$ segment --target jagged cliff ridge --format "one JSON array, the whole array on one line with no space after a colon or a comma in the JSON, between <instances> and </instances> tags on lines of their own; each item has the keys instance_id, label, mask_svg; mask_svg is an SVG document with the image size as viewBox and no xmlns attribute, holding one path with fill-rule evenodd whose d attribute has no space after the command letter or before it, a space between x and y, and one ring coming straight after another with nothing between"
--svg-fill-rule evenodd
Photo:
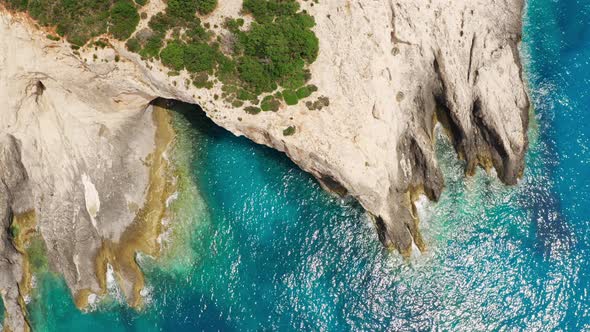
<instances>
[{"instance_id":1,"label":"jagged cliff ridge","mask_svg":"<svg viewBox=\"0 0 590 332\"><path fill-rule=\"evenodd\" d=\"M314 112L301 105L253 115L213 98L221 91L184 87L183 76L169 77L158 63L147 64L117 41L107 50L83 49L77 56L66 43L51 41L26 18L4 12L0 18L0 94L5 106L1 111L2 173L3 224L7 226L18 215L34 209L40 234L45 241L52 266L63 274L81 306L92 293L101 293L104 264L96 264L112 251L103 249L116 247L149 199L150 162L156 130L146 105L158 96L200 104L216 123L239 135L280 150L333 191L354 196L375 218L382 242L408 254L413 242L423 246L411 206L412 196L423 191L432 199L438 198L444 184L433 153L433 129L437 119L446 124L460 155L468 161L468 173L478 164L495 167L501 179L513 184L523 168L528 108L516 46L520 38L522 1L375 1L357 1L322 1L318 4L302 3L318 22L314 30L320 41L320 55L311 68L313 82L330 101L330 106ZM8 314L8 326L16 330L24 328L17 283L22 280L22 257L3 233L2 258L8 272L0 278ZM224 16L238 16L242 1L225 1L204 21L217 22ZM136 303L137 276L119 272L123 289L131 301ZM152 0L146 9L148 16L162 9L162 2ZM287 137L282 132L290 126L297 128L295 134Z\"/></svg>"}]
</instances>

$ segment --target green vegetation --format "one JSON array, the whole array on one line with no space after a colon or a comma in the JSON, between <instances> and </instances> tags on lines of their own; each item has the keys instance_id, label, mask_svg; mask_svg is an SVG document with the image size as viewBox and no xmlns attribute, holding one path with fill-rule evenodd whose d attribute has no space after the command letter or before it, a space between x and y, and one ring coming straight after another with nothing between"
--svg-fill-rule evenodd
<instances>
[{"instance_id":1,"label":"green vegetation","mask_svg":"<svg viewBox=\"0 0 590 332\"><path fill-rule=\"evenodd\" d=\"M217 5L217 0L198 0L197 3L197 11L201 14L205 15L209 14L214 11Z\"/></svg>"},{"instance_id":2,"label":"green vegetation","mask_svg":"<svg viewBox=\"0 0 590 332\"><path fill-rule=\"evenodd\" d=\"M58 41L62 39L58 36L55 36L50 34L49 33L46 37L51 40L56 41Z\"/></svg>"},{"instance_id":3,"label":"green vegetation","mask_svg":"<svg viewBox=\"0 0 590 332\"><path fill-rule=\"evenodd\" d=\"M104 48L103 49L107 47L109 45L107 40L103 40L102 39L95 41L94 44L96 47Z\"/></svg>"},{"instance_id":4,"label":"green vegetation","mask_svg":"<svg viewBox=\"0 0 590 332\"><path fill-rule=\"evenodd\" d=\"M147 41L145 45L141 51L139 52L143 57L148 58L156 57L159 53L160 49L163 45L163 41L160 36L151 36Z\"/></svg>"},{"instance_id":5,"label":"green vegetation","mask_svg":"<svg viewBox=\"0 0 590 332\"><path fill-rule=\"evenodd\" d=\"M71 43L75 49L86 45L88 41L106 33L119 40L126 41L126 47L148 61L158 59L170 69L169 76L177 76L185 69L191 77L185 84L203 88L210 88L218 82L223 86L222 98L230 105L252 104L248 111L253 114L263 111L278 111L283 101L288 105L294 105L318 90L314 85L306 85L311 76L307 67L318 58L319 42L312 30L316 22L300 5L296 0L243 0L243 13L252 16L253 21L246 30L244 18L227 19L224 26L231 34L225 35L215 35L208 24L202 24L199 15L207 15L214 12L219 0L166 0L166 10L151 17L148 28L135 32L140 19L138 8L147 4L148 0L0 0L0 2L15 10L26 11L42 25L55 28L57 33ZM109 46L108 39L98 39L92 45L96 48ZM46 37L55 40L61 39L49 33ZM259 95L271 94L260 101Z\"/></svg>"},{"instance_id":6,"label":"green vegetation","mask_svg":"<svg viewBox=\"0 0 590 332\"><path fill-rule=\"evenodd\" d=\"M160 56L162 63L167 66L176 71L180 70L184 68L184 45L178 41L174 41L170 43L161 51Z\"/></svg>"},{"instance_id":7,"label":"green vegetation","mask_svg":"<svg viewBox=\"0 0 590 332\"><path fill-rule=\"evenodd\" d=\"M20 233L20 229L19 229L18 225L17 225L13 223L13 224L10 225L9 230L9 236L13 239L17 238L18 237Z\"/></svg>"},{"instance_id":8,"label":"green vegetation","mask_svg":"<svg viewBox=\"0 0 590 332\"><path fill-rule=\"evenodd\" d=\"M290 126L283 130L283 135L286 136L290 136L295 134L296 130L295 126Z\"/></svg>"},{"instance_id":9,"label":"green vegetation","mask_svg":"<svg viewBox=\"0 0 590 332\"><path fill-rule=\"evenodd\" d=\"M311 101L307 101L306 103L306 107L310 110L320 110L325 107L329 106L330 102L328 97L322 96L317 99L317 100L313 102Z\"/></svg>"},{"instance_id":10,"label":"green vegetation","mask_svg":"<svg viewBox=\"0 0 590 332\"><path fill-rule=\"evenodd\" d=\"M44 242L38 237L34 237L30 242L26 250L32 270L35 273L43 272L48 270L48 260L46 254L46 250Z\"/></svg>"},{"instance_id":11,"label":"green vegetation","mask_svg":"<svg viewBox=\"0 0 590 332\"><path fill-rule=\"evenodd\" d=\"M294 15L299 9L299 4L295 1L269 0L244 0L243 5L244 10L252 14L257 22L272 22L277 17Z\"/></svg>"},{"instance_id":12,"label":"green vegetation","mask_svg":"<svg viewBox=\"0 0 590 332\"><path fill-rule=\"evenodd\" d=\"M297 104L299 99L296 92L295 92L291 90L284 90L282 94L284 100L287 105L295 105Z\"/></svg>"},{"instance_id":13,"label":"green vegetation","mask_svg":"<svg viewBox=\"0 0 590 332\"><path fill-rule=\"evenodd\" d=\"M244 109L246 113L253 114L257 114L261 112L261 109L257 107L249 106Z\"/></svg>"},{"instance_id":14,"label":"green vegetation","mask_svg":"<svg viewBox=\"0 0 590 332\"><path fill-rule=\"evenodd\" d=\"M216 53L214 49L207 44L203 43L194 43L186 46L184 50L184 63L187 70L191 72L211 71L215 65L216 59Z\"/></svg>"},{"instance_id":15,"label":"green vegetation","mask_svg":"<svg viewBox=\"0 0 590 332\"><path fill-rule=\"evenodd\" d=\"M225 26L234 36L221 52L222 38L215 38L212 32L207 30L208 26L203 25L195 13L206 14L215 8L217 1L169 0L165 12L153 16L149 23L152 34L147 40L132 39L127 42L129 50L137 52L146 58L160 58L162 63L175 72L184 69L193 74L193 84L198 87L211 87L214 83L208 79L209 75L215 77L224 84L224 99L233 105L240 104L234 100L253 102L256 106L260 103L257 97L262 93L275 91L281 87L289 89L284 95L274 99L264 100L259 108L266 111L278 111L280 104L279 99L283 98L287 104L293 105L318 89L313 86L304 86L310 77L307 66L316 59L319 47L318 40L311 29L315 24L313 18L303 11L295 0L245 0L243 8L244 12L253 15L254 21L249 30L242 30L245 21L241 18L227 20ZM166 46L158 53L156 49L164 44L164 36L169 30L173 31L173 39L165 42ZM208 74L205 80L203 72Z\"/></svg>"},{"instance_id":16,"label":"green vegetation","mask_svg":"<svg viewBox=\"0 0 590 332\"><path fill-rule=\"evenodd\" d=\"M111 10L111 25L109 31L114 37L120 40L125 40L132 35L140 20L138 12L134 4L129 1L119 0L114 5Z\"/></svg>"},{"instance_id":17,"label":"green vegetation","mask_svg":"<svg viewBox=\"0 0 590 332\"><path fill-rule=\"evenodd\" d=\"M201 72L196 74L192 75L193 80L193 84L198 88L210 88L213 86L213 82L209 81L209 75L205 72Z\"/></svg>"},{"instance_id":18,"label":"green vegetation","mask_svg":"<svg viewBox=\"0 0 590 332\"><path fill-rule=\"evenodd\" d=\"M314 92L318 90L316 86L314 85L309 85L298 89L296 92L296 94L299 99L303 99L308 97Z\"/></svg>"},{"instance_id":19,"label":"green vegetation","mask_svg":"<svg viewBox=\"0 0 590 332\"><path fill-rule=\"evenodd\" d=\"M319 49L319 41L311 29L315 24L314 19L306 13L299 10L299 5L296 1L274 0L245 0L243 6L246 13L252 14L255 20L249 31L233 30L238 40L233 50L238 54L239 72L240 78L249 85L250 89L257 93L274 91L277 85L292 89L296 89L304 85L309 78L309 74L306 70L306 65L316 60Z\"/></svg>"},{"instance_id":20,"label":"green vegetation","mask_svg":"<svg viewBox=\"0 0 590 332\"><path fill-rule=\"evenodd\" d=\"M139 42L136 38L132 38L127 41L126 46L130 51L135 52L139 52L139 51L141 48L141 46Z\"/></svg>"},{"instance_id":21,"label":"green vegetation","mask_svg":"<svg viewBox=\"0 0 590 332\"><path fill-rule=\"evenodd\" d=\"M168 14L170 18L182 20L187 21L194 19L197 12L200 14L206 15L212 12L216 8L217 4L217 0L168 0L167 14Z\"/></svg>"},{"instance_id":22,"label":"green vegetation","mask_svg":"<svg viewBox=\"0 0 590 332\"><path fill-rule=\"evenodd\" d=\"M261 105L262 112L263 111L271 111L276 112L278 111L280 106L280 102L272 96L267 96L262 100Z\"/></svg>"},{"instance_id":23,"label":"green vegetation","mask_svg":"<svg viewBox=\"0 0 590 332\"><path fill-rule=\"evenodd\" d=\"M55 27L57 34L67 39L73 45L84 46L90 39L105 33L109 32L117 39L124 40L128 38L135 29L139 20L139 16L136 5L130 0L43 0L0 0L2 4L13 10L26 11L43 26L50 27Z\"/></svg>"},{"instance_id":24,"label":"green vegetation","mask_svg":"<svg viewBox=\"0 0 590 332\"><path fill-rule=\"evenodd\" d=\"M159 13L153 16L150 20L148 24L151 29L155 32L160 34L164 34L167 30L173 26L172 20L170 16L169 17L169 12L165 13Z\"/></svg>"},{"instance_id":25,"label":"green vegetation","mask_svg":"<svg viewBox=\"0 0 590 332\"><path fill-rule=\"evenodd\" d=\"M196 0L168 0L167 7L167 13L170 18L178 20L188 21L192 20L195 16L198 6Z\"/></svg>"}]
</instances>

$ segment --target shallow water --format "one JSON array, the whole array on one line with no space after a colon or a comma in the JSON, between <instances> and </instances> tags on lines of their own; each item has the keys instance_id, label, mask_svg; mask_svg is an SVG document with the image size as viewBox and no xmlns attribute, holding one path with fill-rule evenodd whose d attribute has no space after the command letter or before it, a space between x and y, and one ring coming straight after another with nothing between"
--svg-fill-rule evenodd
<instances>
[{"instance_id":1,"label":"shallow water","mask_svg":"<svg viewBox=\"0 0 590 332\"><path fill-rule=\"evenodd\" d=\"M113 295L91 314L78 313L61 279L45 273L39 279L38 296L29 304L33 326L39 331L70 331L97 328L112 331L141 330L192 331L196 330L315 329L345 330L354 329L386 329L491 330L509 327L513 329L589 329L590 247L590 128L586 125L590 100L590 1L529 0L522 51L536 114L532 122L526 173L517 187L505 187L494 177L479 171L473 178L463 178L462 166L442 134L437 143L437 152L447 185L439 203L420 202L421 227L429 250L408 263L381 248L371 224L361 208L350 200L339 200L322 191L315 181L281 154L232 135L215 126L200 113L183 106L176 110L175 125L180 134L174 160L184 175L178 198L173 204L171 243L162 260L141 259L149 284L148 306L139 314L122 305L115 286L111 291Z\"/></svg>"}]
</instances>

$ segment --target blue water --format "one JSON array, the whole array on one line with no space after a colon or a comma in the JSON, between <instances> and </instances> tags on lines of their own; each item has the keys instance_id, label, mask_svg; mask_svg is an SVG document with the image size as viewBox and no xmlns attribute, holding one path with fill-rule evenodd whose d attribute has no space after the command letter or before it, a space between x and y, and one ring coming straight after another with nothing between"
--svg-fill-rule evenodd
<instances>
[{"instance_id":1,"label":"blue water","mask_svg":"<svg viewBox=\"0 0 590 332\"><path fill-rule=\"evenodd\" d=\"M172 222L178 226L171 237L177 239L160 260L140 259L149 282L149 304L139 313L123 305L116 292L95 311L84 315L76 310L62 280L49 274L39 276L37 294L29 306L33 327L43 331L68 331L94 329L118 331L268 330L349 330L353 329L424 330L493 330L505 328L520 330L590 330L590 191L590 127L588 123L590 100L590 1L529 0L522 51L535 110L530 131L531 143L525 175L517 187L506 187L480 170L473 178L463 178L463 166L441 134L436 151L448 185L438 204L421 202L419 210L428 251L408 262L381 248L371 224L359 206L352 201L333 198L281 154L234 136L219 128L194 109L178 107L174 123L180 134L175 161L185 171Z\"/></svg>"}]
</instances>

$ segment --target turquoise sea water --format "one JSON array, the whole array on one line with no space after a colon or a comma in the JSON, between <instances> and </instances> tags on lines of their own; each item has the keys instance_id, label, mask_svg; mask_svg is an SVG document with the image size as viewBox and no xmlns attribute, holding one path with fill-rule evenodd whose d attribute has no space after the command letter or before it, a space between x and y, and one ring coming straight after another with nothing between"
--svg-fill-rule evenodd
<instances>
[{"instance_id":1,"label":"turquoise sea water","mask_svg":"<svg viewBox=\"0 0 590 332\"><path fill-rule=\"evenodd\" d=\"M278 330L349 330L353 329L424 330L494 330L504 328L520 330L590 330L590 125L590 19L590 1L529 0L522 48L536 115L530 130L531 144L524 177L518 186L506 187L480 170L473 178L463 178L462 166L442 135L436 144L447 187L438 204L420 203L421 226L429 251L406 262L381 247L371 224L359 206L352 201L335 198L322 191L315 181L281 154L234 136L215 126L200 113L186 106L178 107L174 123L180 134L174 161L186 171L178 199L173 204L175 229L170 237L176 239L160 261L140 259L149 281L148 306L138 313L122 304L114 287L111 298L87 315L76 310L62 280L50 274L38 277L37 295L29 305L33 326L39 331L76 331L94 329L113 331Z\"/></svg>"}]
</instances>

